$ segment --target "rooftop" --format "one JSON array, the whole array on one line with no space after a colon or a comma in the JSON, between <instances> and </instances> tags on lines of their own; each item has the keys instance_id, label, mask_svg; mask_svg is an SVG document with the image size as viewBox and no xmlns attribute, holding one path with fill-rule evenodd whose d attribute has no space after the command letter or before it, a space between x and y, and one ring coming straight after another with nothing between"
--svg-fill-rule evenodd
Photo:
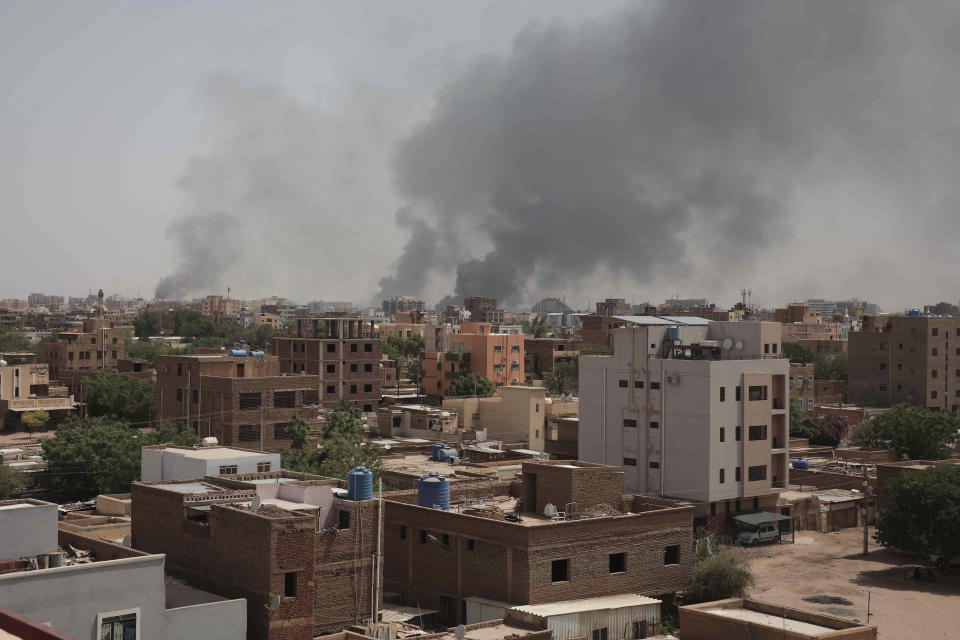
<instances>
[{"instance_id":1,"label":"rooftop","mask_svg":"<svg viewBox=\"0 0 960 640\"><path fill-rule=\"evenodd\" d=\"M203 460L210 460L244 458L261 458L265 456L279 455L266 452L254 451L223 446L205 447L185 447L165 445L159 445L151 448L164 450L181 456L187 458Z\"/></svg>"},{"instance_id":2,"label":"rooftop","mask_svg":"<svg viewBox=\"0 0 960 640\"><path fill-rule=\"evenodd\" d=\"M616 595L574 600L569 600L543 604L514 606L512 609L534 615L546 617L574 613L661 604L660 600L655 599L636 594L620 594Z\"/></svg>"},{"instance_id":3,"label":"rooftop","mask_svg":"<svg viewBox=\"0 0 960 640\"><path fill-rule=\"evenodd\" d=\"M773 629L805 634L806 635L817 635L834 631L836 629L792 619L788 616L776 616L748 609L729 609L717 608L704 610L706 613L749 622Z\"/></svg>"}]
</instances>

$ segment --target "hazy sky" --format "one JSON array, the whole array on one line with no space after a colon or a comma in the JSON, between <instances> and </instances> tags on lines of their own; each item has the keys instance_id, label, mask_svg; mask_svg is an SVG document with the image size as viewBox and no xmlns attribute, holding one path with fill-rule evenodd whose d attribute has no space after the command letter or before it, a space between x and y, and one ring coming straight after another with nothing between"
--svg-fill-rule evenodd
<instances>
[{"instance_id":1,"label":"hazy sky","mask_svg":"<svg viewBox=\"0 0 960 640\"><path fill-rule=\"evenodd\" d=\"M90 289L151 297L162 278L169 290L188 297L232 289L236 298L282 294L301 301L323 298L365 302L380 292L421 295L432 302L449 293L502 296L522 305L545 295L565 296L578 307L604 296L657 301L675 293L731 304L742 286L754 289L754 301L771 305L808 297L861 297L891 309L958 297L958 160L960 7L954 3L820 2L614 2L573 0L456 2L42 1L0 2L0 298L41 291L75 296Z\"/></svg>"}]
</instances>

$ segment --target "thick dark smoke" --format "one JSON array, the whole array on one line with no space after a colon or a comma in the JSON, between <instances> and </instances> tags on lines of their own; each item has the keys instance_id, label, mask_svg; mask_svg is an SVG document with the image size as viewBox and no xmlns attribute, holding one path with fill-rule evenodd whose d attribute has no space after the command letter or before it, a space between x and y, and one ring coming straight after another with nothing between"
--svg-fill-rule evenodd
<instances>
[{"instance_id":1,"label":"thick dark smoke","mask_svg":"<svg viewBox=\"0 0 960 640\"><path fill-rule=\"evenodd\" d=\"M575 27L532 28L519 35L509 57L480 61L443 89L429 118L399 147L394 164L397 186L409 205L400 222L413 235L392 276L381 281L384 294L399 283L425 284L428 270L453 271L448 260L434 254L436 236L457 237L456 296L488 295L509 303L536 299L537 291L555 292L603 274L639 281L683 275L711 282L722 273L740 273L751 267L757 252L782 243L809 188L840 184L916 201L913 208L957 212L956 180L945 177L958 169L958 7L947 4L852 1L669 0L656 5L630 6L606 20Z\"/></svg>"}]
</instances>

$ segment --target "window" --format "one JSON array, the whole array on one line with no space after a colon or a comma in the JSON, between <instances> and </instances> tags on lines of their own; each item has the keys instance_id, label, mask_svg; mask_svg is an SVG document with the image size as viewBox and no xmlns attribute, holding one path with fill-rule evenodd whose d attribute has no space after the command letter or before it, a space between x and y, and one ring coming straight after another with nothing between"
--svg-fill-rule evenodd
<instances>
[{"instance_id":1,"label":"window","mask_svg":"<svg viewBox=\"0 0 960 640\"><path fill-rule=\"evenodd\" d=\"M551 566L551 582L563 582L569 580L568 569L569 559L563 559L561 560L553 560Z\"/></svg>"},{"instance_id":2,"label":"window","mask_svg":"<svg viewBox=\"0 0 960 640\"><path fill-rule=\"evenodd\" d=\"M741 438L741 426L737 426L735 429L735 440L740 442Z\"/></svg>"},{"instance_id":3,"label":"window","mask_svg":"<svg viewBox=\"0 0 960 640\"><path fill-rule=\"evenodd\" d=\"M296 391L278 391L274 393L274 406L277 408L294 408L296 403Z\"/></svg>"},{"instance_id":4,"label":"window","mask_svg":"<svg viewBox=\"0 0 960 640\"><path fill-rule=\"evenodd\" d=\"M629 385L628 380L623 379L619 379L619 387L624 388L628 388Z\"/></svg>"},{"instance_id":5,"label":"window","mask_svg":"<svg viewBox=\"0 0 960 640\"><path fill-rule=\"evenodd\" d=\"M715 516L717 511L716 506L717 506L715 502L710 503L710 514L711 516Z\"/></svg>"},{"instance_id":6,"label":"window","mask_svg":"<svg viewBox=\"0 0 960 640\"><path fill-rule=\"evenodd\" d=\"M735 502L735 512L739 513L741 510L741 503L740 499L736 499Z\"/></svg>"},{"instance_id":7,"label":"window","mask_svg":"<svg viewBox=\"0 0 960 640\"><path fill-rule=\"evenodd\" d=\"M98 615L98 625L100 629L99 635L97 636L99 640L139 640L139 630L138 617L139 609L127 612L120 612L110 615Z\"/></svg>"},{"instance_id":8,"label":"window","mask_svg":"<svg viewBox=\"0 0 960 640\"><path fill-rule=\"evenodd\" d=\"M350 371L351 373L355 373L358 372L358 365L355 363L354 363L350 365Z\"/></svg>"},{"instance_id":9,"label":"window","mask_svg":"<svg viewBox=\"0 0 960 640\"><path fill-rule=\"evenodd\" d=\"M502 346L500 345L494 345L493 348L493 352L496 353L502 353Z\"/></svg>"},{"instance_id":10,"label":"window","mask_svg":"<svg viewBox=\"0 0 960 640\"><path fill-rule=\"evenodd\" d=\"M260 433L260 425L257 424L238 425L238 440L241 442L258 442L261 440Z\"/></svg>"},{"instance_id":11,"label":"window","mask_svg":"<svg viewBox=\"0 0 960 640\"><path fill-rule=\"evenodd\" d=\"M520 351L519 347L518 345L514 345L512 346L511 347L511 353L519 353Z\"/></svg>"},{"instance_id":12,"label":"window","mask_svg":"<svg viewBox=\"0 0 960 640\"><path fill-rule=\"evenodd\" d=\"M753 508L755 510L759 509L759 501L757 497L753 497L752 509Z\"/></svg>"},{"instance_id":13,"label":"window","mask_svg":"<svg viewBox=\"0 0 960 640\"><path fill-rule=\"evenodd\" d=\"M234 475L238 473L238 469L237 465L220 465L219 468L219 474L224 475Z\"/></svg>"},{"instance_id":14,"label":"window","mask_svg":"<svg viewBox=\"0 0 960 640\"><path fill-rule=\"evenodd\" d=\"M338 529L349 529L351 525L351 512L348 510L338 510Z\"/></svg>"},{"instance_id":15,"label":"window","mask_svg":"<svg viewBox=\"0 0 960 640\"><path fill-rule=\"evenodd\" d=\"M257 409L262 407L262 396L260 392L243 392L239 394L239 409L243 410L250 409Z\"/></svg>"},{"instance_id":16,"label":"window","mask_svg":"<svg viewBox=\"0 0 960 640\"><path fill-rule=\"evenodd\" d=\"M350 350L353 354L354 353L358 352L358 346L356 343L352 343L350 346Z\"/></svg>"},{"instance_id":17,"label":"window","mask_svg":"<svg viewBox=\"0 0 960 640\"><path fill-rule=\"evenodd\" d=\"M939 329L935 327L936 328L932 328L932 336L938 336Z\"/></svg>"},{"instance_id":18,"label":"window","mask_svg":"<svg viewBox=\"0 0 960 640\"><path fill-rule=\"evenodd\" d=\"M115 359L117 358L117 353L114 349L114 351L111 351L111 356L114 360Z\"/></svg>"},{"instance_id":19,"label":"window","mask_svg":"<svg viewBox=\"0 0 960 640\"><path fill-rule=\"evenodd\" d=\"M350 390L349 392L352 394L356 394L358 388L356 384L351 384L349 388Z\"/></svg>"},{"instance_id":20,"label":"window","mask_svg":"<svg viewBox=\"0 0 960 640\"><path fill-rule=\"evenodd\" d=\"M931 399L937 399L938 396L937 391L933 390L935 391L931 391Z\"/></svg>"},{"instance_id":21,"label":"window","mask_svg":"<svg viewBox=\"0 0 960 640\"><path fill-rule=\"evenodd\" d=\"M370 404L364 404L363 407L363 411L366 412L372 412L372 405Z\"/></svg>"},{"instance_id":22,"label":"window","mask_svg":"<svg viewBox=\"0 0 960 640\"><path fill-rule=\"evenodd\" d=\"M741 385L740 387L739 385L735 387L735 400L738 401L738 402L742 400L742 394Z\"/></svg>"},{"instance_id":23,"label":"window","mask_svg":"<svg viewBox=\"0 0 960 640\"><path fill-rule=\"evenodd\" d=\"M881 351L885 351L888 350L888 344L886 343L880 343L880 345L879 346Z\"/></svg>"},{"instance_id":24,"label":"window","mask_svg":"<svg viewBox=\"0 0 960 640\"><path fill-rule=\"evenodd\" d=\"M660 383L658 382L651 382L650 385L650 389L653 390L659 390L660 388Z\"/></svg>"},{"instance_id":25,"label":"window","mask_svg":"<svg viewBox=\"0 0 960 640\"><path fill-rule=\"evenodd\" d=\"M267 472L271 472L271 462L258 462L257 465L257 473Z\"/></svg>"},{"instance_id":26,"label":"window","mask_svg":"<svg viewBox=\"0 0 960 640\"><path fill-rule=\"evenodd\" d=\"M450 539L449 534L444 533L446 534L442 534L441 538L442 544L445 547L449 547L450 541Z\"/></svg>"},{"instance_id":27,"label":"window","mask_svg":"<svg viewBox=\"0 0 960 640\"><path fill-rule=\"evenodd\" d=\"M596 629L591 632L591 640L608 640L608 633L606 627L602 628Z\"/></svg>"},{"instance_id":28,"label":"window","mask_svg":"<svg viewBox=\"0 0 960 640\"><path fill-rule=\"evenodd\" d=\"M467 539L466 544L468 550L471 551L475 550L475 540L471 539Z\"/></svg>"},{"instance_id":29,"label":"window","mask_svg":"<svg viewBox=\"0 0 960 640\"><path fill-rule=\"evenodd\" d=\"M406 537L407 532L406 527L401 525L399 528L399 532L400 538L401 540L405 540L407 536Z\"/></svg>"},{"instance_id":30,"label":"window","mask_svg":"<svg viewBox=\"0 0 960 640\"><path fill-rule=\"evenodd\" d=\"M91 337L90 342L92 344L96 344L97 341L95 337Z\"/></svg>"},{"instance_id":31,"label":"window","mask_svg":"<svg viewBox=\"0 0 960 640\"><path fill-rule=\"evenodd\" d=\"M654 429L658 429L659 427L659 422L657 421L650 421L649 426L650 428Z\"/></svg>"},{"instance_id":32,"label":"window","mask_svg":"<svg viewBox=\"0 0 960 640\"><path fill-rule=\"evenodd\" d=\"M938 376L938 371L935 369L931 371L931 377L933 378L937 378Z\"/></svg>"},{"instance_id":33,"label":"window","mask_svg":"<svg viewBox=\"0 0 960 640\"><path fill-rule=\"evenodd\" d=\"M118 339L115 337L113 337L112 340L112 344L116 344L118 343Z\"/></svg>"},{"instance_id":34,"label":"window","mask_svg":"<svg viewBox=\"0 0 960 640\"><path fill-rule=\"evenodd\" d=\"M623 465L626 466L633 466L633 467L637 466L637 459L635 458L629 458L625 457L624 459L623 457Z\"/></svg>"},{"instance_id":35,"label":"window","mask_svg":"<svg viewBox=\"0 0 960 640\"><path fill-rule=\"evenodd\" d=\"M364 352L369 353L373 352L373 344L371 343L365 343L364 346Z\"/></svg>"},{"instance_id":36,"label":"window","mask_svg":"<svg viewBox=\"0 0 960 640\"><path fill-rule=\"evenodd\" d=\"M765 354L769 354L770 352L770 345L769 343L765 343L764 346L764 352Z\"/></svg>"},{"instance_id":37,"label":"window","mask_svg":"<svg viewBox=\"0 0 960 640\"><path fill-rule=\"evenodd\" d=\"M887 368L887 363L883 362L882 361L879 365L879 369L882 370L886 370Z\"/></svg>"},{"instance_id":38,"label":"window","mask_svg":"<svg viewBox=\"0 0 960 640\"><path fill-rule=\"evenodd\" d=\"M624 419L623 422L623 426L626 427L636 428L637 426L637 420L635 419Z\"/></svg>"},{"instance_id":39,"label":"window","mask_svg":"<svg viewBox=\"0 0 960 640\"><path fill-rule=\"evenodd\" d=\"M364 366L364 372L368 372L366 373L372 372L372 364L370 363L365 363Z\"/></svg>"},{"instance_id":40,"label":"window","mask_svg":"<svg viewBox=\"0 0 960 640\"><path fill-rule=\"evenodd\" d=\"M720 390L720 402L724 402L725 400L725 387L721 386L719 392Z\"/></svg>"},{"instance_id":41,"label":"window","mask_svg":"<svg viewBox=\"0 0 960 640\"><path fill-rule=\"evenodd\" d=\"M720 431L720 435L719 440L721 443L725 442L725 428L721 426Z\"/></svg>"},{"instance_id":42,"label":"window","mask_svg":"<svg viewBox=\"0 0 960 640\"><path fill-rule=\"evenodd\" d=\"M741 466L740 468L739 466L735 468L735 481L740 483L741 479Z\"/></svg>"},{"instance_id":43,"label":"window","mask_svg":"<svg viewBox=\"0 0 960 640\"><path fill-rule=\"evenodd\" d=\"M177 376L182 376L182 363L178 363L177 366Z\"/></svg>"},{"instance_id":44,"label":"window","mask_svg":"<svg viewBox=\"0 0 960 640\"><path fill-rule=\"evenodd\" d=\"M609 573L622 573L626 571L626 553L609 554Z\"/></svg>"},{"instance_id":45,"label":"window","mask_svg":"<svg viewBox=\"0 0 960 640\"><path fill-rule=\"evenodd\" d=\"M753 425L749 427L749 434L748 438L751 441L767 440L767 425Z\"/></svg>"},{"instance_id":46,"label":"window","mask_svg":"<svg viewBox=\"0 0 960 640\"><path fill-rule=\"evenodd\" d=\"M650 469L659 469L660 466L658 461L651 461L648 465Z\"/></svg>"},{"instance_id":47,"label":"window","mask_svg":"<svg viewBox=\"0 0 960 640\"><path fill-rule=\"evenodd\" d=\"M719 483L721 484L725 483L725 469L721 468L719 471Z\"/></svg>"},{"instance_id":48,"label":"window","mask_svg":"<svg viewBox=\"0 0 960 640\"><path fill-rule=\"evenodd\" d=\"M427 533L425 530L421 530L420 533L419 537L420 541L420 544L426 544L427 540Z\"/></svg>"},{"instance_id":49,"label":"window","mask_svg":"<svg viewBox=\"0 0 960 640\"><path fill-rule=\"evenodd\" d=\"M334 364L328 364L326 367L326 373L335 373L336 371L336 365Z\"/></svg>"},{"instance_id":50,"label":"window","mask_svg":"<svg viewBox=\"0 0 960 640\"><path fill-rule=\"evenodd\" d=\"M775 355L778 351L778 344L776 343L772 343L772 351Z\"/></svg>"},{"instance_id":51,"label":"window","mask_svg":"<svg viewBox=\"0 0 960 640\"><path fill-rule=\"evenodd\" d=\"M538 413L539 413L539 403L535 403L535 412Z\"/></svg>"},{"instance_id":52,"label":"window","mask_svg":"<svg viewBox=\"0 0 960 640\"><path fill-rule=\"evenodd\" d=\"M935 346L931 351L931 356L938 356L938 350Z\"/></svg>"},{"instance_id":53,"label":"window","mask_svg":"<svg viewBox=\"0 0 960 640\"><path fill-rule=\"evenodd\" d=\"M644 381L640 380L635 380L634 385L635 388L640 389L644 388Z\"/></svg>"},{"instance_id":54,"label":"window","mask_svg":"<svg viewBox=\"0 0 960 640\"><path fill-rule=\"evenodd\" d=\"M364 384L363 390L365 391L363 392L372 392L373 386L372 388L372 384Z\"/></svg>"},{"instance_id":55,"label":"window","mask_svg":"<svg viewBox=\"0 0 960 640\"><path fill-rule=\"evenodd\" d=\"M176 398L177 402L182 401L183 393L183 389L178 388L177 390L176 388Z\"/></svg>"},{"instance_id":56,"label":"window","mask_svg":"<svg viewBox=\"0 0 960 640\"><path fill-rule=\"evenodd\" d=\"M336 393L336 389L335 385L327 385L326 387L326 391L328 394L332 394Z\"/></svg>"},{"instance_id":57,"label":"window","mask_svg":"<svg viewBox=\"0 0 960 640\"><path fill-rule=\"evenodd\" d=\"M767 465L759 465L757 466L752 466L748 468L748 480L752 482L758 481L762 481L767 479Z\"/></svg>"},{"instance_id":58,"label":"window","mask_svg":"<svg viewBox=\"0 0 960 640\"><path fill-rule=\"evenodd\" d=\"M335 353L336 351L336 345L333 343L328 343L327 346L327 352L330 353Z\"/></svg>"},{"instance_id":59,"label":"window","mask_svg":"<svg viewBox=\"0 0 960 640\"><path fill-rule=\"evenodd\" d=\"M292 437L288 434L286 428L288 423L274 423L274 440L292 440Z\"/></svg>"},{"instance_id":60,"label":"window","mask_svg":"<svg viewBox=\"0 0 960 640\"><path fill-rule=\"evenodd\" d=\"M750 386L748 389L748 399L751 401L767 400L767 385L757 385L755 386Z\"/></svg>"},{"instance_id":61,"label":"window","mask_svg":"<svg viewBox=\"0 0 960 640\"><path fill-rule=\"evenodd\" d=\"M664 548L664 565L674 565L679 564L680 554L680 545L671 545Z\"/></svg>"},{"instance_id":62,"label":"window","mask_svg":"<svg viewBox=\"0 0 960 640\"><path fill-rule=\"evenodd\" d=\"M297 572L286 572L284 575L284 598L295 598L297 590Z\"/></svg>"}]
</instances>

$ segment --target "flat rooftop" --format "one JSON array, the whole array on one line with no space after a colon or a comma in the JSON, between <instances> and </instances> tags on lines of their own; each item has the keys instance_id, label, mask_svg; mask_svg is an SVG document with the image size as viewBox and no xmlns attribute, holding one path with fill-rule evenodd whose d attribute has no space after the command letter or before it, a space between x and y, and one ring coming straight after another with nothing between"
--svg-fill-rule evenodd
<instances>
[{"instance_id":1,"label":"flat rooftop","mask_svg":"<svg viewBox=\"0 0 960 640\"><path fill-rule=\"evenodd\" d=\"M617 595L555 602L543 604L515 606L511 609L534 615L545 617L592 611L616 609L641 606L662 604L660 600L643 596L638 594L621 594Z\"/></svg>"},{"instance_id":2,"label":"flat rooftop","mask_svg":"<svg viewBox=\"0 0 960 640\"><path fill-rule=\"evenodd\" d=\"M174 447L165 447L161 450L168 452L187 458L202 460L211 460L245 458L260 458L267 456L279 455L280 454L241 449L223 446L190 448L172 446Z\"/></svg>"},{"instance_id":3,"label":"flat rooftop","mask_svg":"<svg viewBox=\"0 0 960 640\"><path fill-rule=\"evenodd\" d=\"M716 608L703 610L706 613L752 623L776 630L783 630L808 635L816 635L836 632L837 629L792 619L788 617L776 616L748 609L740 608L728 609Z\"/></svg>"}]
</instances>

